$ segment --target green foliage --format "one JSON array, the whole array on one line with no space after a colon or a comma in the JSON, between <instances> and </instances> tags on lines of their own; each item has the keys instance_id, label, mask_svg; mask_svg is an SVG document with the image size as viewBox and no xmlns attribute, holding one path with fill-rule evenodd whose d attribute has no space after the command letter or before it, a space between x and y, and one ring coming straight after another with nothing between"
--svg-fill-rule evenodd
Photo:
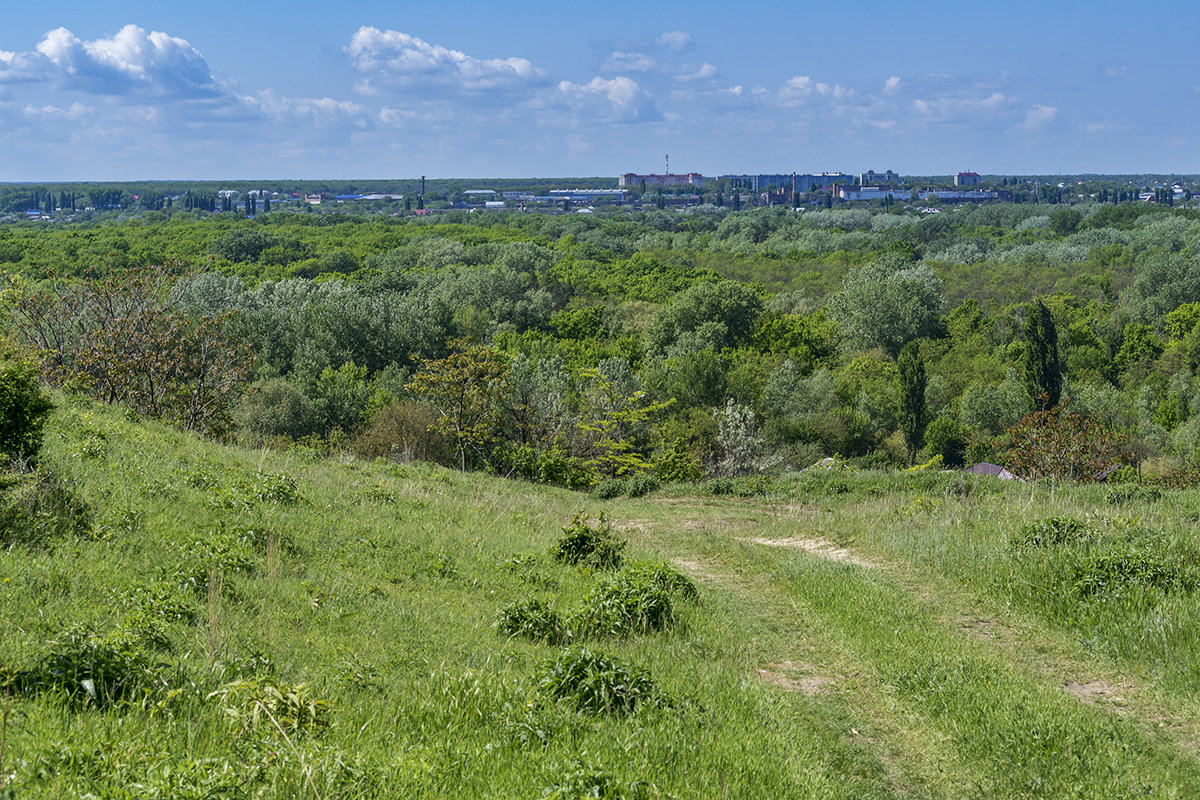
<instances>
[{"instance_id":1,"label":"green foliage","mask_svg":"<svg viewBox=\"0 0 1200 800\"><path fill-rule=\"evenodd\" d=\"M1008 431L1010 442L1007 456L1009 469L1021 477L1028 479L1046 478L1086 482L1099 480L1101 472L1119 460L1122 439L1094 419L1072 412L1065 404L1042 411L1033 412Z\"/></svg>"},{"instance_id":2,"label":"green foliage","mask_svg":"<svg viewBox=\"0 0 1200 800\"><path fill-rule=\"evenodd\" d=\"M829 314L857 346L866 349L880 346L894 359L909 340L936 335L942 310L941 282L928 266L880 263L854 268L846 275L841 291L828 299Z\"/></svg>"},{"instance_id":3,"label":"green foliage","mask_svg":"<svg viewBox=\"0 0 1200 800\"><path fill-rule=\"evenodd\" d=\"M38 371L35 365L6 353L0 353L0 459L9 460L16 459L27 460L35 458L41 446L43 424L53 405L49 397L37 383Z\"/></svg>"},{"instance_id":4,"label":"green foliage","mask_svg":"<svg viewBox=\"0 0 1200 800\"><path fill-rule=\"evenodd\" d=\"M656 491L660 488L660 482L654 475L646 473L637 473L624 478L624 493L631 498L641 497Z\"/></svg>"},{"instance_id":5,"label":"green foliage","mask_svg":"<svg viewBox=\"0 0 1200 800\"><path fill-rule=\"evenodd\" d=\"M918 345L915 341L907 344L901 349L898 360L898 399L900 428L903 433L908 450L910 466L915 460L916 454L923 444L926 429L929 419L925 396L927 380L924 362L921 358Z\"/></svg>"},{"instance_id":6,"label":"green foliage","mask_svg":"<svg viewBox=\"0 0 1200 800\"><path fill-rule=\"evenodd\" d=\"M11 473L0 473L0 547L20 546L34 548L45 548L58 541L85 538L92 534L94 513L86 501L49 466L42 463L33 472Z\"/></svg>"},{"instance_id":7,"label":"green foliage","mask_svg":"<svg viewBox=\"0 0 1200 800\"><path fill-rule=\"evenodd\" d=\"M161 666L138 639L123 631L115 631L107 635L100 635L84 628L71 628L50 644L50 649L33 668L16 673L7 687L21 694L46 696L76 709L91 707L105 710L136 700L161 688Z\"/></svg>"},{"instance_id":8,"label":"green foliage","mask_svg":"<svg viewBox=\"0 0 1200 800\"><path fill-rule=\"evenodd\" d=\"M1115 543L1098 549L1085 555L1074 568L1072 587L1080 594L1087 597L1121 592L1132 586L1140 586L1167 592L1179 590L1190 591L1200 583L1200 573L1196 565L1197 553L1181 554L1164 549L1161 542L1132 540Z\"/></svg>"},{"instance_id":9,"label":"green foliage","mask_svg":"<svg viewBox=\"0 0 1200 800\"><path fill-rule=\"evenodd\" d=\"M1078 543L1088 536L1090 529L1087 524L1075 518L1067 517L1051 517L1024 525L1012 538L1011 542L1014 547L1050 547Z\"/></svg>"},{"instance_id":10,"label":"green foliage","mask_svg":"<svg viewBox=\"0 0 1200 800\"><path fill-rule=\"evenodd\" d=\"M621 637L664 630L670 627L676 620L675 599L694 599L697 593L693 584L673 567L662 563L634 562L610 577L603 579L586 597L581 607L571 614L566 625L580 638L602 636Z\"/></svg>"},{"instance_id":11,"label":"green foliage","mask_svg":"<svg viewBox=\"0 0 1200 800\"><path fill-rule=\"evenodd\" d=\"M599 499L605 500L619 497L625 492L626 482L624 479L611 478L606 478L596 483L593 489L593 494Z\"/></svg>"},{"instance_id":12,"label":"green foliage","mask_svg":"<svg viewBox=\"0 0 1200 800\"><path fill-rule=\"evenodd\" d=\"M563 703L574 711L593 714L619 715L633 713L641 706L663 704L665 698L646 672L607 655L579 647L564 650L543 662L539 670L537 686L540 693L552 701Z\"/></svg>"},{"instance_id":13,"label":"green foliage","mask_svg":"<svg viewBox=\"0 0 1200 800\"><path fill-rule=\"evenodd\" d=\"M540 598L533 597L523 600L516 601L502 608L497 614L495 622L497 630L510 636L520 636L537 641L557 643L567 636L567 631L561 618L549 603Z\"/></svg>"},{"instance_id":14,"label":"green foliage","mask_svg":"<svg viewBox=\"0 0 1200 800\"><path fill-rule=\"evenodd\" d=\"M601 512L594 525L589 523L589 517L585 514L577 514L568 525L563 527L563 533L550 550L551 554L556 561L570 565L587 566L599 569L616 569L620 564L627 541L616 534L610 520Z\"/></svg>"},{"instance_id":15,"label":"green foliage","mask_svg":"<svg viewBox=\"0 0 1200 800\"><path fill-rule=\"evenodd\" d=\"M1154 503L1161 499L1163 493L1159 487L1143 485L1135 483L1119 483L1110 487L1104 496L1109 505L1123 505L1133 502Z\"/></svg>"},{"instance_id":16,"label":"green foliage","mask_svg":"<svg viewBox=\"0 0 1200 800\"><path fill-rule=\"evenodd\" d=\"M314 694L312 687L305 683L292 684L280 683L265 678L254 678L227 683L209 695L209 700L218 699L225 714L239 737L250 733L272 737L277 733L292 737L319 733L328 727L330 720L329 702Z\"/></svg>"}]
</instances>

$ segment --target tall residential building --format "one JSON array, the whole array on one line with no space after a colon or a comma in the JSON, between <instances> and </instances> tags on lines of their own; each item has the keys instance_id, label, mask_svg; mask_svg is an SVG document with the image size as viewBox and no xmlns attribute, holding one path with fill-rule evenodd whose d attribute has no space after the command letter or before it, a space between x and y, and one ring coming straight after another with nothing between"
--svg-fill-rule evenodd
<instances>
[{"instance_id":1,"label":"tall residential building","mask_svg":"<svg viewBox=\"0 0 1200 800\"><path fill-rule=\"evenodd\" d=\"M703 185L703 176L698 173L676 174L643 174L627 173L619 176L619 186L626 187L640 187L643 181L647 188L655 188L685 185L698 186Z\"/></svg>"},{"instance_id":2,"label":"tall residential building","mask_svg":"<svg viewBox=\"0 0 1200 800\"><path fill-rule=\"evenodd\" d=\"M976 185L980 183L981 179L980 175L974 172L959 172L954 179L954 185L959 186L965 186Z\"/></svg>"}]
</instances>

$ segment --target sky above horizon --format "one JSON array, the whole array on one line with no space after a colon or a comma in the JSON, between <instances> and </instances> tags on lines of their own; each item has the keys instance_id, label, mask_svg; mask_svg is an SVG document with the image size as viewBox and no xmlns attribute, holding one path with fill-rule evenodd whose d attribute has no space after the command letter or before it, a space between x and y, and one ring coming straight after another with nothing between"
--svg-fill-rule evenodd
<instances>
[{"instance_id":1,"label":"sky above horizon","mask_svg":"<svg viewBox=\"0 0 1200 800\"><path fill-rule=\"evenodd\" d=\"M419 3L366 0L191 4L62 0L7 8L0 36L0 181L590 176L662 171L668 153L672 172L747 173L894 170L903 175L1130 173L1200 174L1200 52L1187 49L1200 20L1200 5L1184 2L1012 2L834 3L601 2Z\"/></svg>"}]
</instances>

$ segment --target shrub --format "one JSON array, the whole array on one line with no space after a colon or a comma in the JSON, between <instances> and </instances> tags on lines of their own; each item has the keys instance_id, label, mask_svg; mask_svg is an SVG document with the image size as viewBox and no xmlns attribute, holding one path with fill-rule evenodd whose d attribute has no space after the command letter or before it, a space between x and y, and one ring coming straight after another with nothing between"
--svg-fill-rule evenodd
<instances>
[{"instance_id":1,"label":"shrub","mask_svg":"<svg viewBox=\"0 0 1200 800\"><path fill-rule=\"evenodd\" d=\"M614 658L582 648L570 648L543 662L539 670L538 690L551 700L565 703L575 711L597 714L617 714L632 713L640 705L660 703L663 699L647 672L622 663Z\"/></svg>"},{"instance_id":2,"label":"shrub","mask_svg":"<svg viewBox=\"0 0 1200 800\"><path fill-rule=\"evenodd\" d=\"M715 496L730 495L733 491L733 482L727 478L714 478L706 483L704 487L707 493Z\"/></svg>"},{"instance_id":3,"label":"shrub","mask_svg":"<svg viewBox=\"0 0 1200 800\"><path fill-rule=\"evenodd\" d=\"M1044 547L1075 543L1090 531L1088 526L1078 519L1063 517L1051 517L1024 525L1011 539L1014 547Z\"/></svg>"},{"instance_id":4,"label":"shrub","mask_svg":"<svg viewBox=\"0 0 1200 800\"><path fill-rule=\"evenodd\" d=\"M497 630L510 636L522 636L537 641L558 642L564 637L565 631L560 617L546 601L539 598L530 598L509 604L498 612L495 623Z\"/></svg>"},{"instance_id":5,"label":"shrub","mask_svg":"<svg viewBox=\"0 0 1200 800\"><path fill-rule=\"evenodd\" d=\"M30 547L42 547L57 539L88 537L92 531L93 514L88 505L47 466L43 465L31 473L0 473L0 546L20 545Z\"/></svg>"},{"instance_id":6,"label":"shrub","mask_svg":"<svg viewBox=\"0 0 1200 800\"><path fill-rule=\"evenodd\" d=\"M1139 585L1165 591L1194 589L1198 581L1194 553L1186 557L1166 550L1161 542L1147 541L1114 544L1086 555L1074 566L1072 586L1076 591L1085 596L1119 592L1130 585Z\"/></svg>"},{"instance_id":7,"label":"shrub","mask_svg":"<svg viewBox=\"0 0 1200 800\"><path fill-rule=\"evenodd\" d=\"M453 453L449 442L445 435L431 428L440 419L436 411L428 405L409 401L398 401L379 410L360 435L353 440L352 448L358 456L369 459L380 458L401 462L422 461L449 466L453 465Z\"/></svg>"},{"instance_id":8,"label":"shrub","mask_svg":"<svg viewBox=\"0 0 1200 800\"><path fill-rule=\"evenodd\" d=\"M568 525L563 527L563 534L551 549L551 554L556 561L571 565L580 565L603 569L614 569L620 565L623 551L627 545L627 541L616 535L611 524L602 512L599 517L595 526L589 525L587 515L577 514Z\"/></svg>"},{"instance_id":9,"label":"shrub","mask_svg":"<svg viewBox=\"0 0 1200 800\"><path fill-rule=\"evenodd\" d=\"M675 621L674 598L693 599L696 595L696 588L688 579L672 567L661 563L638 562L628 566L610 578L601 582L587 595L582 606L571 615L567 626L578 636L622 636L664 630Z\"/></svg>"},{"instance_id":10,"label":"shrub","mask_svg":"<svg viewBox=\"0 0 1200 800\"><path fill-rule=\"evenodd\" d=\"M613 499L621 496L625 490L625 481L614 478L607 478L598 482L592 491L598 499Z\"/></svg>"},{"instance_id":11,"label":"shrub","mask_svg":"<svg viewBox=\"0 0 1200 800\"><path fill-rule=\"evenodd\" d=\"M658 490L660 487L660 483L658 479L652 475L647 473L637 473L625 479L624 484L624 492L630 497L640 497Z\"/></svg>"},{"instance_id":12,"label":"shrub","mask_svg":"<svg viewBox=\"0 0 1200 800\"><path fill-rule=\"evenodd\" d=\"M268 679L255 678L230 682L211 694L209 698L219 697L224 702L224 712L237 728L238 735L250 732L264 732L269 735L279 730L289 736L320 731L326 728L329 722L329 706L327 701L317 698L307 683L294 684L278 683Z\"/></svg>"},{"instance_id":13,"label":"shrub","mask_svg":"<svg viewBox=\"0 0 1200 800\"><path fill-rule=\"evenodd\" d=\"M234 409L233 422L251 444L259 445L268 437L283 436L298 439L315 432L318 424L316 412L312 403L296 386L281 378L253 384Z\"/></svg>"},{"instance_id":14,"label":"shrub","mask_svg":"<svg viewBox=\"0 0 1200 800\"><path fill-rule=\"evenodd\" d=\"M0 456L6 460L17 459L27 460L35 457L41 446L44 421L53 407L49 397L40 387L37 380L38 372L34 364L0 353Z\"/></svg>"},{"instance_id":15,"label":"shrub","mask_svg":"<svg viewBox=\"0 0 1200 800\"><path fill-rule=\"evenodd\" d=\"M1120 505L1132 502L1154 502L1160 499L1162 495L1161 490L1155 487L1129 483L1119 484L1111 487L1106 494L1106 501L1112 505Z\"/></svg>"},{"instance_id":16,"label":"shrub","mask_svg":"<svg viewBox=\"0 0 1200 800\"><path fill-rule=\"evenodd\" d=\"M52 643L50 650L34 668L16 674L12 679L13 688L19 693L51 696L73 707L91 707L105 709L133 700L140 694L152 689L162 668L154 663L138 641L127 633L100 636L86 629L78 628L66 632L61 639Z\"/></svg>"}]
</instances>

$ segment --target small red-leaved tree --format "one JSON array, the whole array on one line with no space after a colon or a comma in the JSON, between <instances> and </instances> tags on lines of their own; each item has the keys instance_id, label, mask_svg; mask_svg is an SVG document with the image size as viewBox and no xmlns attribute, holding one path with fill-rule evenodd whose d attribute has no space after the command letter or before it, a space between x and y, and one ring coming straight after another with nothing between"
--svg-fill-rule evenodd
<instances>
[{"instance_id":1,"label":"small red-leaved tree","mask_svg":"<svg viewBox=\"0 0 1200 800\"><path fill-rule=\"evenodd\" d=\"M1104 427L1098 420L1069 410L1067 401L1058 406L1028 414L1009 430L1008 466L1011 471L1027 479L1047 478L1063 481L1093 482L1107 468L1123 460L1121 451L1126 438Z\"/></svg>"},{"instance_id":2,"label":"small red-leaved tree","mask_svg":"<svg viewBox=\"0 0 1200 800\"><path fill-rule=\"evenodd\" d=\"M202 433L221 434L229 428L229 408L254 359L247 345L226 333L227 316L213 317L190 313L183 305L183 295L193 275L186 273L179 264L122 270L102 277L71 279L52 278L36 289L15 282L7 293L9 315L24 345L44 357L44 373L50 381L80 389L106 402L120 402L146 416L163 418Z\"/></svg>"}]
</instances>

